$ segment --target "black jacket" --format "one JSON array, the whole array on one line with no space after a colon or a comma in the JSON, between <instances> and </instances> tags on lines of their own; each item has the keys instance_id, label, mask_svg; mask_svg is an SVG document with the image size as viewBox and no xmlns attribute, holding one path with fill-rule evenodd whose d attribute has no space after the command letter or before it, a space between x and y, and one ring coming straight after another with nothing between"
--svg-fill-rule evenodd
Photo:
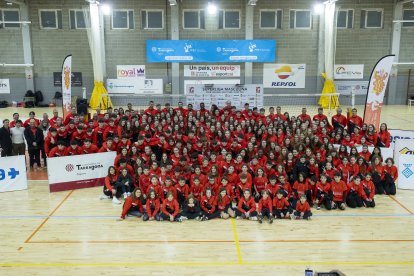
<instances>
[{"instance_id":1,"label":"black jacket","mask_svg":"<svg viewBox=\"0 0 414 276\"><path fill-rule=\"evenodd\" d=\"M36 132L35 135L32 131L30 126L29 126L25 128L24 133L25 138L27 142L28 148L29 150L34 149L41 149L42 145L43 147L44 138L42 129L36 128ZM35 142L37 143L37 147L33 146L33 142Z\"/></svg>"},{"instance_id":2,"label":"black jacket","mask_svg":"<svg viewBox=\"0 0 414 276\"><path fill-rule=\"evenodd\" d=\"M1 155L4 156L11 156L12 154L12 143L10 129L6 129L5 127L1 127L0 130L0 147L2 148L2 152Z\"/></svg>"}]
</instances>

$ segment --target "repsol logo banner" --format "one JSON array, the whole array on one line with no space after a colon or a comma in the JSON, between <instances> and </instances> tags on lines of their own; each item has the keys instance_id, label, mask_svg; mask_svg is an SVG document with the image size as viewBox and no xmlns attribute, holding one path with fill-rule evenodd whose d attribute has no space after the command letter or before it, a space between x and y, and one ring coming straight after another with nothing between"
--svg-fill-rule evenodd
<instances>
[{"instance_id":1,"label":"repsol logo banner","mask_svg":"<svg viewBox=\"0 0 414 276\"><path fill-rule=\"evenodd\" d=\"M306 64L264 64L263 73L263 83L265 88L305 88L306 74Z\"/></svg>"}]
</instances>

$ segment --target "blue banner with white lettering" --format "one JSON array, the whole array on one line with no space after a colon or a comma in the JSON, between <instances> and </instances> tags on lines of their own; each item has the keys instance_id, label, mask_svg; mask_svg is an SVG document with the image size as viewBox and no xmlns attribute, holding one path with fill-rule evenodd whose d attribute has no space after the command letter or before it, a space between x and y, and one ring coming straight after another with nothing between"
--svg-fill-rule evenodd
<instances>
[{"instance_id":1,"label":"blue banner with white lettering","mask_svg":"<svg viewBox=\"0 0 414 276\"><path fill-rule=\"evenodd\" d=\"M276 40L147 40L147 62L229 62L275 62L276 56Z\"/></svg>"}]
</instances>

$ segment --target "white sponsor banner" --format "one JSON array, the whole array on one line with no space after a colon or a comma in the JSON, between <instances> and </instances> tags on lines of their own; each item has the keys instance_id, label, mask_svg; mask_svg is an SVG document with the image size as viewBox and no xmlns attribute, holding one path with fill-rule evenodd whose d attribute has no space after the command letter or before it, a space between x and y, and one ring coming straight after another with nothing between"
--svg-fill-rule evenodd
<instances>
[{"instance_id":1,"label":"white sponsor banner","mask_svg":"<svg viewBox=\"0 0 414 276\"><path fill-rule=\"evenodd\" d=\"M48 176L50 188L50 191L58 191L81 188L97 186L97 182L102 180L107 174L109 166L113 166L116 155L116 152L107 152L105 153L99 153L84 155L69 156L63 157L48 158Z\"/></svg>"},{"instance_id":2,"label":"white sponsor banner","mask_svg":"<svg viewBox=\"0 0 414 276\"><path fill-rule=\"evenodd\" d=\"M306 72L306 64L264 64L263 71L263 84L265 88L305 88Z\"/></svg>"},{"instance_id":3,"label":"white sponsor banner","mask_svg":"<svg viewBox=\"0 0 414 276\"><path fill-rule=\"evenodd\" d=\"M396 166L398 167L399 161L399 157L402 155L414 155L414 140L397 139L395 142L394 151L394 158Z\"/></svg>"},{"instance_id":4,"label":"white sponsor banner","mask_svg":"<svg viewBox=\"0 0 414 276\"><path fill-rule=\"evenodd\" d=\"M240 77L240 65L184 65L184 77Z\"/></svg>"},{"instance_id":5,"label":"white sponsor banner","mask_svg":"<svg viewBox=\"0 0 414 276\"><path fill-rule=\"evenodd\" d=\"M410 154L403 154L399 156L398 175L399 175L398 180L398 188L401 189L414 189L414 155Z\"/></svg>"},{"instance_id":6,"label":"white sponsor banner","mask_svg":"<svg viewBox=\"0 0 414 276\"><path fill-rule=\"evenodd\" d=\"M389 129L390 134L391 138L390 147L393 148L398 140L413 140L414 142L414 131L406 130L393 129Z\"/></svg>"},{"instance_id":7,"label":"white sponsor banner","mask_svg":"<svg viewBox=\"0 0 414 276\"><path fill-rule=\"evenodd\" d=\"M107 79L107 88L108 94L163 94L163 79L143 79L136 78L138 79Z\"/></svg>"},{"instance_id":8,"label":"white sponsor banner","mask_svg":"<svg viewBox=\"0 0 414 276\"><path fill-rule=\"evenodd\" d=\"M0 79L0 94L10 94L10 84L9 79Z\"/></svg>"},{"instance_id":9,"label":"white sponsor banner","mask_svg":"<svg viewBox=\"0 0 414 276\"><path fill-rule=\"evenodd\" d=\"M212 104L215 104L219 107L224 107L227 101L230 101L232 105L239 109L247 102L251 106L260 108L263 107L263 86L260 84L251 84L247 85L214 85L210 86L206 85L189 85L186 87L187 93L187 104L191 103L197 108L202 101L209 110Z\"/></svg>"},{"instance_id":10,"label":"white sponsor banner","mask_svg":"<svg viewBox=\"0 0 414 276\"><path fill-rule=\"evenodd\" d=\"M62 86L62 90L63 110L63 118L65 118L67 114L71 112L71 82L72 74L72 55L68 55L64 60L62 67L62 81L61 79Z\"/></svg>"},{"instance_id":11,"label":"white sponsor banner","mask_svg":"<svg viewBox=\"0 0 414 276\"><path fill-rule=\"evenodd\" d=\"M199 79L197 80L184 80L184 85L185 93L187 92L187 88L186 90L187 85L194 85L198 84L209 85L228 84L233 84L231 85L240 84L240 80L238 79Z\"/></svg>"},{"instance_id":12,"label":"white sponsor banner","mask_svg":"<svg viewBox=\"0 0 414 276\"><path fill-rule=\"evenodd\" d=\"M139 78L145 78L145 65L117 65L117 78L120 79Z\"/></svg>"},{"instance_id":13,"label":"white sponsor banner","mask_svg":"<svg viewBox=\"0 0 414 276\"><path fill-rule=\"evenodd\" d=\"M341 94L342 95L351 95L353 90L355 94L356 95L366 95L368 90L368 81L335 81L336 91L336 92Z\"/></svg>"},{"instance_id":14,"label":"white sponsor banner","mask_svg":"<svg viewBox=\"0 0 414 276\"><path fill-rule=\"evenodd\" d=\"M363 79L364 65L362 64L335 64L334 67L334 79Z\"/></svg>"},{"instance_id":15,"label":"white sponsor banner","mask_svg":"<svg viewBox=\"0 0 414 276\"><path fill-rule=\"evenodd\" d=\"M22 190L27 189L27 179L25 158L22 154L18 156L6 157L0 157L0 192L6 192L11 191Z\"/></svg>"}]
</instances>

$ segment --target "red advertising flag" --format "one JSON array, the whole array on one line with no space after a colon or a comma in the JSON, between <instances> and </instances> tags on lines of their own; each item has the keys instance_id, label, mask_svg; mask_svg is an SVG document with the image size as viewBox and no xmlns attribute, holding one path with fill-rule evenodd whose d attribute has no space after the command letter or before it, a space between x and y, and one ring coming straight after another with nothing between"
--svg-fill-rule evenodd
<instances>
[{"instance_id":1,"label":"red advertising flag","mask_svg":"<svg viewBox=\"0 0 414 276\"><path fill-rule=\"evenodd\" d=\"M380 123L380 118L384 97L385 92L394 59L394 55L387 55L380 59L375 66L371 74L368 90L365 108L364 117L364 123L369 124L367 125L373 124L378 131Z\"/></svg>"},{"instance_id":2,"label":"red advertising flag","mask_svg":"<svg viewBox=\"0 0 414 276\"><path fill-rule=\"evenodd\" d=\"M63 118L65 118L67 114L71 113L71 88L72 66L72 55L69 55L65 57L62 67L62 89L63 111Z\"/></svg>"}]
</instances>

